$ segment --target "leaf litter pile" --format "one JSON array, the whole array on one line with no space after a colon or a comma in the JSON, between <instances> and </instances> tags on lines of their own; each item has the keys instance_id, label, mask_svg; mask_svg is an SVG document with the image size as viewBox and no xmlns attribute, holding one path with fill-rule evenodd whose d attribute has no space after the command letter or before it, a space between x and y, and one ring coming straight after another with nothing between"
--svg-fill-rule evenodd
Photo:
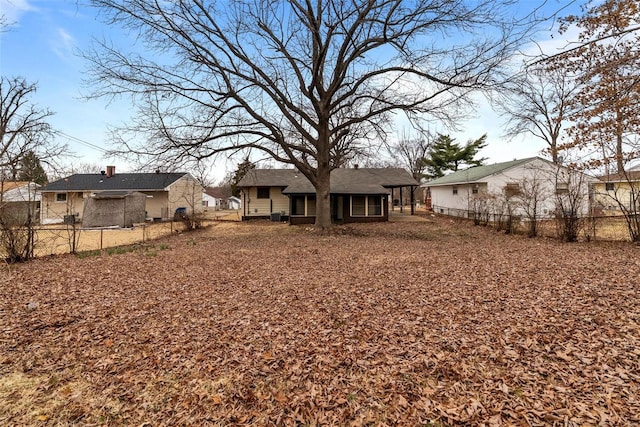
<instances>
[{"instance_id":1,"label":"leaf litter pile","mask_svg":"<svg viewBox=\"0 0 640 427\"><path fill-rule=\"evenodd\" d=\"M62 256L5 268L0 277L0 425L280 425L285 426L358 425L513 425L532 426L637 425L640 421L640 248L624 243L572 244L500 234L488 229L437 219L429 222L366 224L339 227L331 235L318 235L308 228L266 223L226 224L161 240L164 249L151 253L141 250L84 257Z\"/></svg>"}]
</instances>

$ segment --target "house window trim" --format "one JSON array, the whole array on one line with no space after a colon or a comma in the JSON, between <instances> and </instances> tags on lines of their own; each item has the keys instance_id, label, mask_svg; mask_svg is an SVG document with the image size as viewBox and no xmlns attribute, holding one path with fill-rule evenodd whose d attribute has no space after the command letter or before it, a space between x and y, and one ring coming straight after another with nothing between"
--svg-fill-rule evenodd
<instances>
[{"instance_id":1,"label":"house window trim","mask_svg":"<svg viewBox=\"0 0 640 427\"><path fill-rule=\"evenodd\" d=\"M615 191L615 183L611 182L606 182L605 185L605 191Z\"/></svg>"},{"instance_id":2,"label":"house window trim","mask_svg":"<svg viewBox=\"0 0 640 427\"><path fill-rule=\"evenodd\" d=\"M256 199L265 200L271 199L270 198L270 187L266 186L258 186L260 187L256 187ZM267 193L267 197L264 197L264 192L261 196L261 190L262 192L266 191Z\"/></svg>"},{"instance_id":3,"label":"house window trim","mask_svg":"<svg viewBox=\"0 0 640 427\"><path fill-rule=\"evenodd\" d=\"M453 186L452 187L452 194L454 195L458 195L458 187L459 186L455 185Z\"/></svg>"},{"instance_id":4,"label":"house window trim","mask_svg":"<svg viewBox=\"0 0 640 427\"><path fill-rule=\"evenodd\" d=\"M54 195L54 199L55 203L67 203L68 199L68 193L64 192L56 192ZM59 196L64 196L64 200L61 200L60 201Z\"/></svg>"},{"instance_id":5,"label":"house window trim","mask_svg":"<svg viewBox=\"0 0 640 427\"><path fill-rule=\"evenodd\" d=\"M355 194L349 196L349 204L350 216L354 218L373 217L379 218L384 216L384 195L365 195ZM363 215L358 214L356 215L353 214L353 196L363 197L365 198L364 213ZM369 197L375 197L379 198L380 202L380 207L381 207L379 215L369 215Z\"/></svg>"}]
</instances>

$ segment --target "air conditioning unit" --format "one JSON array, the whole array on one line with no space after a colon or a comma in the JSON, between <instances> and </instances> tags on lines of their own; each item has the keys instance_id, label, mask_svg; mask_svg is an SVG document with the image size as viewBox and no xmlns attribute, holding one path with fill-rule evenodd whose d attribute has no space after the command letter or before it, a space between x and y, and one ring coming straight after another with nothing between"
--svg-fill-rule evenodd
<instances>
[{"instance_id":1,"label":"air conditioning unit","mask_svg":"<svg viewBox=\"0 0 640 427\"><path fill-rule=\"evenodd\" d=\"M279 212L274 212L270 214L270 218L272 222L280 222L281 220L281 213Z\"/></svg>"}]
</instances>

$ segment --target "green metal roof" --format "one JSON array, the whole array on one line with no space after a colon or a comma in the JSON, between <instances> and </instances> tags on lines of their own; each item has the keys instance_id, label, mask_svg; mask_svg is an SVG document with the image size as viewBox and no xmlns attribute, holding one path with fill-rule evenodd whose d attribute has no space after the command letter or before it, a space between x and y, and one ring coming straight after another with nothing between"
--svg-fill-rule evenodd
<instances>
[{"instance_id":1,"label":"green metal roof","mask_svg":"<svg viewBox=\"0 0 640 427\"><path fill-rule=\"evenodd\" d=\"M510 168L524 164L539 158L535 157L531 157L529 158L516 160L488 165L474 167L464 170L455 172L450 174L425 183L426 187L436 186L458 184L477 182L487 177L501 172Z\"/></svg>"}]
</instances>

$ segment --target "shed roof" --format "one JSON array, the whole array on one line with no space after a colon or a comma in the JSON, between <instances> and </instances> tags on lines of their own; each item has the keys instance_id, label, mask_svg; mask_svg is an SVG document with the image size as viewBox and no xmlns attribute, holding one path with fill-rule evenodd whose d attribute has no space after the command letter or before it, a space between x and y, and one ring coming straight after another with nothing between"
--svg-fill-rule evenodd
<instances>
[{"instance_id":1,"label":"shed roof","mask_svg":"<svg viewBox=\"0 0 640 427\"><path fill-rule=\"evenodd\" d=\"M40 192L67 191L105 191L109 190L152 191L162 190L187 174L186 172L178 172L176 173L122 173L116 174L111 177L101 174L75 174L68 177L53 182L40 188Z\"/></svg>"},{"instance_id":2,"label":"shed roof","mask_svg":"<svg viewBox=\"0 0 640 427\"><path fill-rule=\"evenodd\" d=\"M387 188L407 186L416 186L420 184L403 168L360 168L356 169L341 168L331 171L331 184L330 192L334 194L384 194L388 192ZM314 193L315 189L309 180L299 171L291 169L253 169L239 182L238 187L269 186L285 187L282 194L305 194Z\"/></svg>"},{"instance_id":3,"label":"shed roof","mask_svg":"<svg viewBox=\"0 0 640 427\"><path fill-rule=\"evenodd\" d=\"M424 184L426 187L467 183L477 182L489 176L499 173L503 171L532 161L538 159L545 161L537 156L528 158L504 162L481 166L473 167L465 170L457 171L448 175L435 179Z\"/></svg>"}]
</instances>

